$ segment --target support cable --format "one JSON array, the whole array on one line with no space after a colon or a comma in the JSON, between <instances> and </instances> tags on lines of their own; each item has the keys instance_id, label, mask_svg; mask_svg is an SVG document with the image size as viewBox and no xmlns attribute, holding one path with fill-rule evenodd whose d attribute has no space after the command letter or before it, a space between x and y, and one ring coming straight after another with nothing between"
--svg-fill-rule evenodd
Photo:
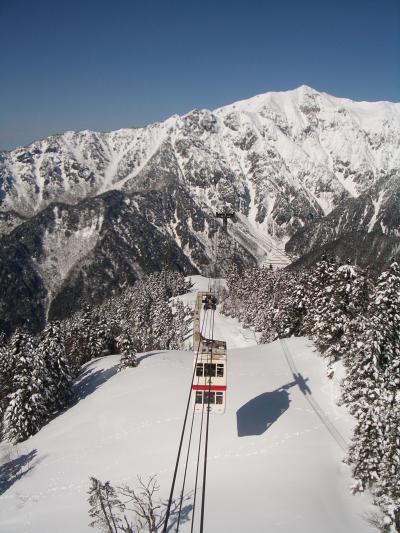
<instances>
[{"instance_id":1,"label":"support cable","mask_svg":"<svg viewBox=\"0 0 400 533\"><path fill-rule=\"evenodd\" d=\"M195 376L197 364L201 343L201 336L203 329L205 318L204 316L201 329L201 333L196 355L195 363L192 376L186 408L185 413L181 434L175 466L171 488L166 511L163 529L163 533L167 533L168 524L176 480L179 464L182 447L187 420L189 410L192 391L192 387Z\"/></svg>"},{"instance_id":2,"label":"support cable","mask_svg":"<svg viewBox=\"0 0 400 533\"><path fill-rule=\"evenodd\" d=\"M195 377L204 324L207 316L207 308L206 310L201 329L199 342L192 376L190 388L180 440L168 504L163 527L163 533L167 533L168 524L177 475L185 432L193 385ZM211 371L209 371L208 388L207 409L205 443L203 472L203 481L200 526L200 533L203 533L204 521L205 495L207 467L209 429L211 389ZM176 533L178 533L180 521L187 470L191 444L195 409L193 409L189 440L187 450L185 468L181 493ZM204 413L204 391L202 400L202 414L199 443L198 452L196 474L194 501L192 517L191 531L193 531L196 497L200 454ZM213 353L215 309L212 309L211 332L211 347L210 360L212 365ZM218 246L216 252L216 259L214 263L214 294L216 293L217 283L217 260ZM209 293L211 288L211 280L209 280ZM212 367L208 365L208 370Z\"/></svg>"},{"instance_id":3,"label":"support cable","mask_svg":"<svg viewBox=\"0 0 400 533\"><path fill-rule=\"evenodd\" d=\"M198 447L197 458L196 472L195 481L194 494L192 514L191 533L193 533L194 521L196 505L197 498L197 494L198 476L199 472L200 458L202 438L203 429L204 411L204 401L202 401L202 409L200 429L200 434Z\"/></svg>"},{"instance_id":4,"label":"support cable","mask_svg":"<svg viewBox=\"0 0 400 533\"><path fill-rule=\"evenodd\" d=\"M182 508L184 492L186 481L187 470L188 466L188 462L190 451L192 437L194 418L195 411L193 408L193 411L190 429L189 440L187 450L185 465L184 474L181 492L180 494L180 498L178 514L176 530L175 529L176 533L180 532L179 531L179 528Z\"/></svg>"},{"instance_id":5,"label":"support cable","mask_svg":"<svg viewBox=\"0 0 400 533\"><path fill-rule=\"evenodd\" d=\"M205 442L204 457L203 476L202 499L201 507L200 528L200 533L203 533L204 525L205 494L206 484L207 467L208 449L209 425L210 412L211 380L211 375L209 379L208 400L207 408L206 427ZM211 364L212 362L213 349L214 333L214 326L215 310L212 310L212 318L211 357Z\"/></svg>"},{"instance_id":6,"label":"support cable","mask_svg":"<svg viewBox=\"0 0 400 533\"><path fill-rule=\"evenodd\" d=\"M184 491L185 488L187 471L191 445L192 435L194 422L195 412L195 405L193 409L191 422L189 440L188 444L186 457L184 474L181 492L180 497L180 502L179 506L178 515L177 526L175 532L178 533L180 524L181 513L183 501ZM203 326L205 322L205 326L204 330L207 331L207 313L204 314ZM197 384L199 384L200 377L198 375ZM195 363L195 370L197 366ZM200 435L200 441L201 439L201 433Z\"/></svg>"},{"instance_id":7,"label":"support cable","mask_svg":"<svg viewBox=\"0 0 400 533\"><path fill-rule=\"evenodd\" d=\"M196 507L197 499L197 490L199 475L200 460L202 440L203 434L204 412L204 406L205 408L204 399L204 392L203 390L202 403L202 409L200 427L199 437L199 441L197 453L196 472L195 480L194 493L193 505L192 514L191 529L191 533L193 533ZM206 337L209 338L211 333L211 321L210 324L210 328L209 335ZM209 359L207 355L207 363L209 363ZM206 386L206 378L204 383ZM205 329L207 330L207 326Z\"/></svg>"}]
</instances>

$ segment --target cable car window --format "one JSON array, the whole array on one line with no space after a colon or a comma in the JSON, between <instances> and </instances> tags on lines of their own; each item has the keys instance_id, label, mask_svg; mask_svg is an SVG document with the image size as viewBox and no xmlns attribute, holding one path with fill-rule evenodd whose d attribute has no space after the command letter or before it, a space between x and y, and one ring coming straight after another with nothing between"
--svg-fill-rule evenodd
<instances>
[{"instance_id":1,"label":"cable car window","mask_svg":"<svg viewBox=\"0 0 400 533\"><path fill-rule=\"evenodd\" d=\"M196 376L200 377L203 376L203 364L201 363L197 363L196 368Z\"/></svg>"},{"instance_id":2,"label":"cable car window","mask_svg":"<svg viewBox=\"0 0 400 533\"><path fill-rule=\"evenodd\" d=\"M216 364L210 363L205 363L204 366L204 376L216 377Z\"/></svg>"},{"instance_id":3,"label":"cable car window","mask_svg":"<svg viewBox=\"0 0 400 533\"><path fill-rule=\"evenodd\" d=\"M223 377L224 375L224 365L222 364L217 364L217 377Z\"/></svg>"},{"instance_id":4,"label":"cable car window","mask_svg":"<svg viewBox=\"0 0 400 533\"><path fill-rule=\"evenodd\" d=\"M223 404L223 392L216 392L216 402L214 403L219 404L221 404L219 405Z\"/></svg>"},{"instance_id":5,"label":"cable car window","mask_svg":"<svg viewBox=\"0 0 400 533\"><path fill-rule=\"evenodd\" d=\"M196 391L195 402L197 404L202 404L202 391Z\"/></svg>"},{"instance_id":6,"label":"cable car window","mask_svg":"<svg viewBox=\"0 0 400 533\"><path fill-rule=\"evenodd\" d=\"M214 404L215 404L215 392L211 391L212 392L204 392L204 404L209 404L207 403Z\"/></svg>"}]
</instances>

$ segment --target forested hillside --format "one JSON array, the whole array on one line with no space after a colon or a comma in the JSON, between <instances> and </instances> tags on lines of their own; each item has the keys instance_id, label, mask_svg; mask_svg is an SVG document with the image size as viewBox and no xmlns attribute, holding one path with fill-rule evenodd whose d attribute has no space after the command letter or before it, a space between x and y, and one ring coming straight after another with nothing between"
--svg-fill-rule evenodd
<instances>
[{"instance_id":1,"label":"forested hillside","mask_svg":"<svg viewBox=\"0 0 400 533\"><path fill-rule=\"evenodd\" d=\"M136 365L136 353L157 349L180 349L183 345L189 326L191 311L180 302L169 305L169 299L187 291L190 285L181 274L163 271L145 277L133 286L125 289L120 295L110 298L101 306L85 308L64 321L49 322L43 331L34 337L25 330L19 329L7 342L3 335L0 347L0 437L13 442L23 441L35 433L62 410L70 406L75 400L72 394L72 380L79 375L82 365L95 358L110 354L121 353L120 369Z\"/></svg>"},{"instance_id":2,"label":"forested hillside","mask_svg":"<svg viewBox=\"0 0 400 533\"><path fill-rule=\"evenodd\" d=\"M258 332L261 342L269 342L278 338L305 335L311 338L329 364L328 376L332 377L336 361L342 360L346 373L342 386L341 402L348 407L356 422L353 438L346 460L351 467L355 481L353 491L372 490L377 503L386 513L388 526L394 522L400 528L400 282L400 267L395 262L377 278L369 271L350 264L339 264L325 258L313 268L296 271L282 271L274 272L267 268L256 268L241 272L234 268L229 271L227 278L227 290L223 306L224 312L238 318L242 323Z\"/></svg>"}]
</instances>

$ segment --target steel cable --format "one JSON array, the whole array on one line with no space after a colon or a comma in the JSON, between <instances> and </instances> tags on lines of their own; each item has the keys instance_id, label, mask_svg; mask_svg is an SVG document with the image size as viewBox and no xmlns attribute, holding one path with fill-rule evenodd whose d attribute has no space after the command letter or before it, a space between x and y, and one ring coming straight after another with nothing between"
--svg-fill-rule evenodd
<instances>
[{"instance_id":1,"label":"steel cable","mask_svg":"<svg viewBox=\"0 0 400 533\"><path fill-rule=\"evenodd\" d=\"M210 408L211 386L211 378L209 378L208 400L207 407L206 427L205 440L204 456L203 473L202 501L201 506L200 529L200 533L203 533L204 527L204 521L205 499L206 480L207 472L208 447L209 427ZM213 308L212 313L212 318L211 353L210 360L212 365L213 346L214 336L214 327L215 311ZM204 398L203 401L204 404Z\"/></svg>"},{"instance_id":2,"label":"steel cable","mask_svg":"<svg viewBox=\"0 0 400 533\"><path fill-rule=\"evenodd\" d=\"M194 420L195 412L195 405L193 408L191 424L190 431L189 440L188 444L186 457L184 474L181 492L180 499L179 509L178 514L177 526L175 532L178 533L179 529L183 499L186 480L187 471L191 445L192 436ZM204 316L203 327L205 323L205 327L204 329L206 333L207 329L207 311ZM200 376L198 376L197 383L198 385ZM195 363L195 369L198 367ZM201 440L201 432L200 434L200 442Z\"/></svg>"},{"instance_id":3,"label":"steel cable","mask_svg":"<svg viewBox=\"0 0 400 533\"><path fill-rule=\"evenodd\" d=\"M198 357L201 344L201 334L197 350L194 368L190 385L190 388L184 418L178 450L173 477L172 483L165 516L163 529L163 533L167 533L168 524L172 502L175 485L179 464L182 447L186 426L190 403L192 391L192 387L195 376ZM205 320L204 316L201 331L202 335Z\"/></svg>"}]
</instances>

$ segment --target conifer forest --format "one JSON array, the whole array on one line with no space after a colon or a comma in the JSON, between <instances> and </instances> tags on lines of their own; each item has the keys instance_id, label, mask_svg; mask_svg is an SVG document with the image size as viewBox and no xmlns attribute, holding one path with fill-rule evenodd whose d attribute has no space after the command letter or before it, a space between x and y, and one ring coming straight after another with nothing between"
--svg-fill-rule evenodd
<instances>
[{"instance_id":1,"label":"conifer forest","mask_svg":"<svg viewBox=\"0 0 400 533\"><path fill-rule=\"evenodd\" d=\"M376 503L386 512L388 524L395 523L400 529L400 266L395 262L379 275L351 264L339 264L324 256L313 268L296 271L289 270L273 271L268 268L256 268L241 272L232 267L227 274L227 288L223 304L224 312L237 318L260 334L260 343L267 343L279 338L304 335L310 338L328 363L328 377L332 377L330 369L335 361L342 360L346 373L342 385L341 402L348 407L356 422L353 438L346 459L352 470L354 480L353 491L372 490Z\"/></svg>"}]
</instances>

